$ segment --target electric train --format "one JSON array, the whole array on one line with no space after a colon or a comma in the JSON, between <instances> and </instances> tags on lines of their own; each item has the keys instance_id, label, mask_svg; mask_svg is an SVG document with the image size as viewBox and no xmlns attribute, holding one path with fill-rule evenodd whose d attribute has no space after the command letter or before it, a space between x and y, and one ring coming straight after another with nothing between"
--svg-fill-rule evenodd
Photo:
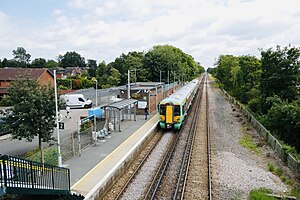
<instances>
[{"instance_id":1,"label":"electric train","mask_svg":"<svg viewBox=\"0 0 300 200\"><path fill-rule=\"evenodd\" d=\"M172 129L176 130L180 129L181 125L184 120L188 110L196 93L200 83L199 79L194 79L194 80L185 85L177 91L168 97L162 100L159 105L159 124L162 129Z\"/></svg>"}]
</instances>

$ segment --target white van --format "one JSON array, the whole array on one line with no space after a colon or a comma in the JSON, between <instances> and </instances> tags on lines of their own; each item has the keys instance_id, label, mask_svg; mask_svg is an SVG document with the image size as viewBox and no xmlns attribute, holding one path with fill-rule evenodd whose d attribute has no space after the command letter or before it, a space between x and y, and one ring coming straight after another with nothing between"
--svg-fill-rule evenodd
<instances>
[{"instance_id":1,"label":"white van","mask_svg":"<svg viewBox=\"0 0 300 200\"><path fill-rule=\"evenodd\" d=\"M85 98L83 94L65 94L60 96L60 98L64 100L67 103L65 104L71 108L91 108L92 106L92 101Z\"/></svg>"}]
</instances>

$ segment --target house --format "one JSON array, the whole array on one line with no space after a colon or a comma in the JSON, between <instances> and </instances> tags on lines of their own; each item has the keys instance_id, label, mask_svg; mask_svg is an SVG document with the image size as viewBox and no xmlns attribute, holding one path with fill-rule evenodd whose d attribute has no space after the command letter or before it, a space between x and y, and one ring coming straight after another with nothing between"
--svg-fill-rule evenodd
<instances>
[{"instance_id":1,"label":"house","mask_svg":"<svg viewBox=\"0 0 300 200\"><path fill-rule=\"evenodd\" d=\"M10 82L17 80L20 76L28 76L28 78L32 80L36 80L40 85L46 85L50 84L53 88L54 86L54 76L48 69L44 68L0 68L0 99L1 99L9 94L8 91L9 86Z\"/></svg>"}]
</instances>

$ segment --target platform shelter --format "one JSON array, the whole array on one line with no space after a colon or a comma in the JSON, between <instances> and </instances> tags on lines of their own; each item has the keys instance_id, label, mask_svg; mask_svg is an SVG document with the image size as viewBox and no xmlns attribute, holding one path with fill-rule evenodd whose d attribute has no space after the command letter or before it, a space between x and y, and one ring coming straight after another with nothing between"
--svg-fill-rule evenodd
<instances>
[{"instance_id":1,"label":"platform shelter","mask_svg":"<svg viewBox=\"0 0 300 200\"><path fill-rule=\"evenodd\" d=\"M136 110L138 102L138 100L134 99L126 99L119 101L102 107L105 111L105 116L109 123L111 123L113 126L114 132L116 129L118 125L118 129L121 133L121 123L119 123L123 120L132 120L132 117L136 122L136 115L137 111Z\"/></svg>"}]
</instances>

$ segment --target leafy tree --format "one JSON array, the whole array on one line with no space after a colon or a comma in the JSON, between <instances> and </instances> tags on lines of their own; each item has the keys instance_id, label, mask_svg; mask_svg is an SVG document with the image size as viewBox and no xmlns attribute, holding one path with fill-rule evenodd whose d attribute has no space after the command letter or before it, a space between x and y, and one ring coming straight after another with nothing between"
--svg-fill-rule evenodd
<instances>
[{"instance_id":1,"label":"leafy tree","mask_svg":"<svg viewBox=\"0 0 300 200\"><path fill-rule=\"evenodd\" d=\"M56 61L52 60L47 60L47 62L45 64L45 68L57 68L58 67L58 63Z\"/></svg>"},{"instance_id":2,"label":"leafy tree","mask_svg":"<svg viewBox=\"0 0 300 200\"><path fill-rule=\"evenodd\" d=\"M18 139L20 140L24 138L31 143L35 136L39 136L38 137L39 148L41 152L41 162L44 163L44 158L43 153L42 142L49 142L52 138L53 129L55 124L55 105L54 88L44 85L38 85L36 81L27 79L29 77L21 77L20 79L10 83L9 90L10 95L10 99L14 106L7 112L5 117L6 127L7 130L12 133L13 139Z\"/></svg>"},{"instance_id":3,"label":"leafy tree","mask_svg":"<svg viewBox=\"0 0 300 200\"><path fill-rule=\"evenodd\" d=\"M9 60L7 60L5 65L7 65L4 67L14 67L12 68L24 67L24 65L23 65L19 62L13 59Z\"/></svg>"},{"instance_id":4,"label":"leafy tree","mask_svg":"<svg viewBox=\"0 0 300 200\"><path fill-rule=\"evenodd\" d=\"M120 72L116 69L112 67L107 67L105 71L107 72L101 76L98 81L101 88L108 88L110 87L119 85L121 77L121 76Z\"/></svg>"},{"instance_id":5,"label":"leafy tree","mask_svg":"<svg viewBox=\"0 0 300 200\"><path fill-rule=\"evenodd\" d=\"M97 64L96 60L94 60L88 59L87 68L88 66L88 73L90 77L95 77L96 75Z\"/></svg>"},{"instance_id":6,"label":"leafy tree","mask_svg":"<svg viewBox=\"0 0 300 200\"><path fill-rule=\"evenodd\" d=\"M31 64L31 68L44 68L46 64L46 60L43 58L37 58L33 60Z\"/></svg>"},{"instance_id":7,"label":"leafy tree","mask_svg":"<svg viewBox=\"0 0 300 200\"><path fill-rule=\"evenodd\" d=\"M1 63L2 68L8 67L7 64L8 61L5 57L2 61L2 65Z\"/></svg>"},{"instance_id":8,"label":"leafy tree","mask_svg":"<svg viewBox=\"0 0 300 200\"><path fill-rule=\"evenodd\" d=\"M294 100L298 98L300 93L299 91L300 79L300 48L292 47L286 47L282 48L278 45L275 51L271 48L266 50L261 51L262 68L262 72L261 83L260 88L264 97L269 97L277 94L280 98L286 99L290 101Z\"/></svg>"},{"instance_id":9,"label":"leafy tree","mask_svg":"<svg viewBox=\"0 0 300 200\"><path fill-rule=\"evenodd\" d=\"M12 51L13 52L14 60L18 62L19 64L20 62L20 66L24 67L28 67L26 66L29 65L31 55L27 53L25 49L22 47L18 47L17 49Z\"/></svg>"},{"instance_id":10,"label":"leafy tree","mask_svg":"<svg viewBox=\"0 0 300 200\"><path fill-rule=\"evenodd\" d=\"M147 71L143 67L143 59L144 55L143 52L129 52L127 55L123 54L119 57L115 59L116 60L112 63L111 63L114 68L118 70L121 74L121 78L120 83L122 85L127 84L128 80L128 70L131 70L131 74L130 79L134 81L131 82L138 81L147 81L148 79L147 75L148 75ZM135 76L135 71L137 74L136 78Z\"/></svg>"},{"instance_id":11,"label":"leafy tree","mask_svg":"<svg viewBox=\"0 0 300 200\"><path fill-rule=\"evenodd\" d=\"M218 60L215 75L216 77L224 87L227 90L231 90L233 87L233 83L237 77L236 76L234 73L237 73L239 65L238 60L238 58L232 55L221 55Z\"/></svg>"},{"instance_id":12,"label":"leafy tree","mask_svg":"<svg viewBox=\"0 0 300 200\"><path fill-rule=\"evenodd\" d=\"M277 96L272 97L267 97L267 103L272 104L270 109L268 111L265 124L268 129L279 136L279 138L283 140L289 144L295 146L298 152L300 152L300 143L299 145L300 137L300 121L299 123L300 115L300 99L297 100L290 103L287 100L283 101Z\"/></svg>"},{"instance_id":13,"label":"leafy tree","mask_svg":"<svg viewBox=\"0 0 300 200\"><path fill-rule=\"evenodd\" d=\"M168 70L170 75L170 82L172 82L174 73L178 78L181 74L182 79L190 80L196 76L199 76L199 73L205 69L196 63L192 56L186 54L179 49L170 45L159 45L155 46L145 54L143 62L144 67L149 73L148 79L154 81L160 81L160 74L161 72L162 81L168 81Z\"/></svg>"},{"instance_id":14,"label":"leafy tree","mask_svg":"<svg viewBox=\"0 0 300 200\"><path fill-rule=\"evenodd\" d=\"M74 51L72 52L68 52L64 55L63 56L59 56L59 66L64 68L69 67L84 67L86 66L85 62L85 58L83 57L79 54Z\"/></svg>"}]
</instances>

